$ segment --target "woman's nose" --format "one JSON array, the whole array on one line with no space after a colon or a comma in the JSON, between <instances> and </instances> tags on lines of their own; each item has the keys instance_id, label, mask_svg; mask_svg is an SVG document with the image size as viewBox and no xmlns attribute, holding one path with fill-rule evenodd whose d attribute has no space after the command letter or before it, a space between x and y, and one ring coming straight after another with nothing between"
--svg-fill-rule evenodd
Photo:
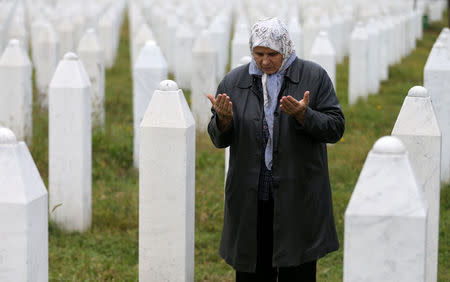
<instances>
[{"instance_id":1,"label":"woman's nose","mask_svg":"<svg viewBox=\"0 0 450 282\"><path fill-rule=\"evenodd\" d=\"M270 64L270 61L268 57L264 57L262 61L262 64L265 65L266 65Z\"/></svg>"}]
</instances>

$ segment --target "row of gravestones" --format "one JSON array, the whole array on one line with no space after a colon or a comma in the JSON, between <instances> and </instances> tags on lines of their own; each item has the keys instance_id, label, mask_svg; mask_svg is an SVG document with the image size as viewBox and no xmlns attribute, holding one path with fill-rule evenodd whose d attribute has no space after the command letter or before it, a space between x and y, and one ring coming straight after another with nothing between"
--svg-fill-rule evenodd
<instances>
[{"instance_id":1,"label":"row of gravestones","mask_svg":"<svg viewBox=\"0 0 450 282\"><path fill-rule=\"evenodd\" d=\"M425 89L418 87L411 90L403 105L393 131L405 143L385 138L377 142L367 158L346 213L344 281L435 281L437 270L440 177L441 135L430 98ZM193 259L194 235L195 122L182 92L173 81L163 81L153 95L140 127L140 135L143 141L140 152L140 190L139 247L140 275L141 279L152 277L170 281L191 280L193 271ZM84 231L90 220L90 183L90 115L89 107L90 85L82 65L74 54L68 53L59 65L51 84L49 109L50 115L50 203L49 207L51 216L61 227L70 230ZM2 194L3 222L7 223L3 231L2 261L10 261L13 265L9 269L14 270L23 269L17 252L23 245L9 243L21 225L33 222L32 228L25 229L26 236L32 236L39 246L33 253L21 252L32 256L29 267L37 271L35 275L45 275L49 265L42 264L47 254L47 193L24 143L18 143L12 131L3 128L0 135L2 173ZM433 100L438 101L448 93L441 82L448 79L450 67L448 49L444 43L449 40L444 29L431 52L425 70L425 83L430 90ZM51 146L70 142L75 154L67 159L52 159L59 152ZM54 107L63 100L70 100L80 115L76 117L71 110ZM162 217L158 211L168 206L172 208ZM63 169L53 176L52 165ZM17 209L23 212L7 213L5 209L12 210ZM415 235L405 239L404 232ZM64 126L68 122L74 125L70 129ZM64 136L58 138L56 132L63 132ZM145 47L155 47L154 42ZM369 251L363 246L372 246ZM442 152L446 146L443 141Z\"/></svg>"},{"instance_id":2,"label":"row of gravestones","mask_svg":"<svg viewBox=\"0 0 450 282\"><path fill-rule=\"evenodd\" d=\"M4 89L0 93L0 125L11 128L19 140L25 140L31 143L32 127L32 91L31 76L33 66L36 74L37 103L43 108L48 108L48 88L60 58L67 51L76 51L82 60L93 87L92 100L92 121L94 127L104 127L104 73L105 67L111 67L114 61L125 5L125 1L104 1L100 5L88 6L83 10L76 4L69 5L64 9L58 6L54 7L43 1L11 1L1 5L8 8L2 11L9 11L8 21L21 24L5 24L3 28L9 42L1 53L0 66L0 80ZM79 27L77 17L84 10L83 24ZM31 62L27 55L29 44L31 48ZM68 12L63 16L57 16L57 12L63 13ZM29 41L27 35L27 30L31 31ZM14 40L10 40L14 34L18 36ZM30 22L29 29L25 22ZM96 30L88 27L95 26Z\"/></svg>"},{"instance_id":3,"label":"row of gravestones","mask_svg":"<svg viewBox=\"0 0 450 282\"><path fill-rule=\"evenodd\" d=\"M134 137L134 166L138 168L139 144L138 128L151 96L147 95L158 87L158 81L167 77L169 71L174 74L179 87L191 89L191 105L198 131L205 133L210 114L209 103L204 94L215 92L218 81L223 77L228 60L234 68L241 63L243 57L246 62L250 54L248 42L250 25L241 1L236 4L237 9L231 48L231 58L227 58L232 24L232 9L223 9L201 12L197 18L191 19L185 11L196 11L195 2L188 2L175 7L174 1L166 1L158 6L158 2L149 3L135 0L129 3L130 48L133 71ZM424 10L416 9L406 13L403 9L397 16L386 16L377 20L372 19L365 25L358 23L350 37L355 16L348 11L341 16L336 12L330 21L327 12L320 17L320 25L316 21L319 17L309 16L305 21L303 30L296 15L292 14L288 27L300 58L304 55L322 65L328 72L332 80L336 84L336 63L341 61L350 50L349 103L355 103L358 97L367 97L368 93L378 93L380 81L388 78L388 66L398 62L415 48L416 40L422 38L422 25L421 20ZM145 44L149 40L161 43L154 46L156 57L146 55L140 56L141 52L151 54ZM204 18L210 17L209 24ZM257 7L266 7L260 3ZM215 17L210 16L217 12Z\"/></svg>"},{"instance_id":4,"label":"row of gravestones","mask_svg":"<svg viewBox=\"0 0 450 282\"><path fill-rule=\"evenodd\" d=\"M450 161L450 117L448 92L450 92L450 31L444 27L430 53L424 69L424 87L413 87L405 99L392 132L393 137L384 137L376 142L367 158L345 213L344 262L344 281L437 281L440 196L441 182L449 183Z\"/></svg>"},{"instance_id":5,"label":"row of gravestones","mask_svg":"<svg viewBox=\"0 0 450 282\"><path fill-rule=\"evenodd\" d=\"M345 213L344 264L344 281L436 281L438 240L440 177L441 135L430 97L425 87L414 87L409 91L391 134L398 137L384 137L377 141L366 160ZM139 133L141 138L139 168L139 278L144 281L151 279L158 281L193 281L195 206L195 122L183 93L174 81L164 80L154 93L141 123ZM0 128L0 178L4 184L0 188L1 199L0 204L1 230L0 255L4 270L1 277L6 279L36 277L45 282L48 270L47 192L25 144L17 141L10 129ZM57 190L50 188L50 197L60 193L59 204L50 211L51 216L61 225L76 227L75 221L90 210L86 203L90 197L86 189L79 189L88 185L82 181L78 179L70 179L80 187L70 186L66 183ZM74 54L69 53L57 69L65 69L65 74L74 74L68 70L82 71L82 66ZM58 218L54 213L67 208L78 209L78 213ZM89 85L71 96L83 96L85 106L89 100ZM84 111L84 126L88 127L89 111ZM53 104L52 92L50 96L50 112ZM85 151L85 157L91 155Z\"/></svg>"},{"instance_id":6,"label":"row of gravestones","mask_svg":"<svg viewBox=\"0 0 450 282\"><path fill-rule=\"evenodd\" d=\"M59 132L68 133L67 128L63 128L62 124L69 122L75 121L80 123L78 125L74 122L74 131L80 130L80 128L90 128L89 116L90 110L85 106L90 104L89 92L89 83L87 77L84 73L83 68L77 59L76 55L72 54L67 54L57 69L61 69L55 73L54 80L54 91L49 93L54 93L55 99L50 98L50 127L49 131L51 140L55 139L49 142L55 144L55 149L58 145L57 134L52 135L52 119L55 130L54 133ZM160 95L154 97L160 97L157 99L152 99L152 105L155 109L152 112L158 111L148 121L151 128L150 132L164 132L166 130L162 130L160 125L156 125L155 122L162 122L169 126L174 126L179 129L181 125L186 127L187 132L191 132L193 129L193 124L192 120L187 113L188 108L186 108L187 103L183 102L185 98L181 98L180 92L175 84L168 82L167 83L160 86L160 90L165 90L173 94L173 103L177 103L181 106L177 107L183 110L183 114L181 114L167 110L168 106L164 106L164 99L161 99ZM74 138L70 138L70 134L65 140L60 139L60 142L68 142L73 139L74 143L73 148L79 148L74 150L82 153L73 155L75 157L82 155L81 163L64 163L62 164L57 162L62 160L55 160L55 165L65 168L64 171L59 172L64 175L65 171L70 171L74 173L71 180L81 186L85 185L90 187L90 174L88 168L90 165L90 153L86 151L90 150L90 134L84 131L75 133L79 139ZM52 215L57 222L62 225L71 226L82 229L86 222L89 222L90 214L88 215L91 206L84 206L86 203L82 200L78 201L79 204L85 208L86 212L77 212L82 217L77 221L72 218L63 212L66 207L69 210L74 208L74 206L71 207L63 197L58 199L58 191L56 188L54 191L50 188L51 195L55 193L55 202L50 204ZM156 142L152 143L153 148L142 151L141 156L143 156L140 165L145 167L145 165L152 167L156 166L154 161L161 159L152 155L156 152L165 152L164 147L172 144L163 144L166 139L167 141L167 135L165 135L165 139L160 136L159 141L162 143ZM63 97L64 94L64 100L69 100L73 101L74 106L78 108L83 115L79 117L67 115L68 110L62 111L55 108L54 112L52 105L57 105ZM193 179L192 177L194 168L184 162L179 165L178 170L184 172L188 184L183 184L183 187L192 187L188 189L190 194L186 195L189 199L193 198ZM158 234L162 230L172 230L181 224L179 224L169 227L163 226L166 219L160 221L157 230L150 229L153 227L144 222L140 225L143 229L141 234ZM154 186L154 184L148 186L149 188L142 192L143 197L146 191L150 193L148 197L155 200L159 198L154 196L159 196L162 201L163 200L171 197L175 200L175 192L171 190L161 192L150 190L150 186ZM86 199L90 199L90 189L81 191L78 189L67 189L72 192L67 193L67 190L59 191L60 194L68 194L67 197L71 199L77 197ZM161 242L162 239L148 239L147 235L142 241L148 240L150 245L146 248L156 248L156 250L165 250ZM180 204L179 207L184 210L174 211L174 217L179 219L176 214L187 214L187 216L193 215L193 208L186 207ZM180 146L192 148L192 144L195 143L191 139L187 140L185 136L194 136L190 133L184 133L184 139L174 134L175 140L185 140L186 144ZM193 151L190 149L189 153L182 154L184 153L175 150L175 154L171 158L176 159L181 155L186 157L184 159L190 161L196 157L192 157ZM145 244L141 250L143 261L148 261L149 257L153 258L154 250L149 251L146 255ZM5 144L8 144L7 148L15 147L10 144L16 144L10 133L6 134ZM160 181L156 183L166 183L167 178L162 178L158 180L157 176L152 175L148 181ZM189 238L193 240L193 231L192 233L188 226L183 238ZM79 97L74 98L66 89L78 89L77 91ZM61 184L68 181L56 176L53 182ZM186 254L181 258L189 257L191 249L187 247ZM156 218L150 218L152 217L146 219L151 222L159 220ZM152 136L151 140L159 140L151 133L148 136ZM63 121L57 121L66 115L67 120ZM21 46L16 42L12 42L12 46ZM173 117L178 117L179 119L175 121L169 120ZM167 175L168 172L163 169L166 173L160 172L159 175ZM58 154L58 150L56 149L53 151L56 157ZM145 176L143 175L141 179L143 184L145 182ZM184 270L188 271L191 267L185 266ZM149 268L142 267L144 269L154 269L149 266ZM182 202L186 198L183 198L178 201ZM151 206L158 206L154 202ZM68 81L67 77L74 78ZM167 260L173 261L170 256ZM52 179L50 179L50 185L52 185ZM181 187L174 184L173 187ZM153 119L158 121L149 122ZM146 115L143 120L147 120ZM152 212L151 214L156 216L156 214ZM446 36L440 36L441 39ZM174 181L178 179L173 177ZM141 206L140 208L145 208L145 206ZM2 252L6 254L8 252L4 251ZM163 114L167 112L167 116ZM51 148L48 152L52 152ZM77 199L73 201L77 203ZM167 206L167 202L163 205ZM148 230L144 229L146 228L151 228ZM187 117L187 120L182 119ZM189 212L185 213L187 209ZM65 228L69 229L73 227ZM79 144L84 142L84 144Z\"/></svg>"},{"instance_id":7,"label":"row of gravestones","mask_svg":"<svg viewBox=\"0 0 450 282\"><path fill-rule=\"evenodd\" d=\"M411 90L403 105L393 131L404 143L392 138L385 138L378 141L367 158L346 213L344 281L436 281L437 264L440 177L441 135L430 97L424 88L416 87ZM182 92L173 81L163 81L153 95L142 121L139 134L143 141L140 146L140 193L139 244L140 278L144 280L150 277L171 281L193 281L195 159L195 122ZM68 230L85 230L90 223L90 98L91 86L82 64L74 53L68 53L60 63L51 84L49 93L50 185L50 215L57 224ZM47 193L25 144L17 142L13 132L3 128L0 132L0 156L2 187L2 225L1 261L11 263L4 275L32 275L45 278L48 272L47 255ZM425 68L425 83L436 101L442 93L449 93L440 83L450 72L442 67L442 60L449 57L447 46L442 43L448 41L444 30L435 45ZM58 156L62 144L70 145L74 155ZM20 230L24 233L24 242L10 243ZM63 101L70 101L76 111L59 107ZM28 266L21 265L21 254L30 256ZM26 250L25 240L40 245ZM172 207L162 216L158 211L168 206ZM415 235L405 238L404 232ZM23 228L27 223L32 227ZM147 47L155 47L153 42ZM69 129L67 123L73 124Z\"/></svg>"}]
</instances>

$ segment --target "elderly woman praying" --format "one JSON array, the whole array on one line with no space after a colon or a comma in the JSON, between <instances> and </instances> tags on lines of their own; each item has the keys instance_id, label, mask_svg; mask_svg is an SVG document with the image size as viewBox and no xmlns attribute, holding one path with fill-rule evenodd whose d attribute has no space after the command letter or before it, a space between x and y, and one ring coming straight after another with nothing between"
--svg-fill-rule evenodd
<instances>
[{"instance_id":1,"label":"elderly woman praying","mask_svg":"<svg viewBox=\"0 0 450 282\"><path fill-rule=\"evenodd\" d=\"M344 116L331 81L325 70L315 63L298 58L285 24L277 18L269 18L257 22L252 28L249 42L252 59L250 63L233 69L219 84L216 96L207 95L212 104L212 117L208 126L208 132L214 145L219 148L230 147L229 169L226 177L224 221L220 249L220 256L236 270L236 281L316 281L316 261L330 252L337 250L339 245L334 221L328 168L326 143L335 143L342 137L345 126Z\"/></svg>"}]
</instances>

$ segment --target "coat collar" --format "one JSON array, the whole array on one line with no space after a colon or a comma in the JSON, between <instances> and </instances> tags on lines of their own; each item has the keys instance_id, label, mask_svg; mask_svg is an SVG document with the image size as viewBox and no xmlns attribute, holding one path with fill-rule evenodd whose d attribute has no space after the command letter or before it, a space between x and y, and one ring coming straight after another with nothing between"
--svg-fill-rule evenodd
<instances>
[{"instance_id":1,"label":"coat collar","mask_svg":"<svg viewBox=\"0 0 450 282\"><path fill-rule=\"evenodd\" d=\"M300 72L303 65L302 61L297 57L288 69L287 69L285 77L286 77L293 83L299 83L300 79ZM242 88L250 88L252 84L252 79L253 81L252 75L250 75L248 71L249 67L248 63L247 66L242 70L244 70L244 74L239 76L237 83L237 87Z\"/></svg>"}]
</instances>

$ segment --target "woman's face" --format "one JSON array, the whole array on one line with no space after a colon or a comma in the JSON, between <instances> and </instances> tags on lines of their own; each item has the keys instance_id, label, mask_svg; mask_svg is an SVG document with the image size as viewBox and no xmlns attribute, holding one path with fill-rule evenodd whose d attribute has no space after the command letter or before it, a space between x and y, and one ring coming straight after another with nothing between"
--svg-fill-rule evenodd
<instances>
[{"instance_id":1,"label":"woman's face","mask_svg":"<svg viewBox=\"0 0 450 282\"><path fill-rule=\"evenodd\" d=\"M272 74L278 71L280 68L282 64L283 59L282 55L278 52L272 49L266 47L258 46L253 48L253 55L254 59L258 66L264 73L268 74Z\"/></svg>"}]
</instances>

